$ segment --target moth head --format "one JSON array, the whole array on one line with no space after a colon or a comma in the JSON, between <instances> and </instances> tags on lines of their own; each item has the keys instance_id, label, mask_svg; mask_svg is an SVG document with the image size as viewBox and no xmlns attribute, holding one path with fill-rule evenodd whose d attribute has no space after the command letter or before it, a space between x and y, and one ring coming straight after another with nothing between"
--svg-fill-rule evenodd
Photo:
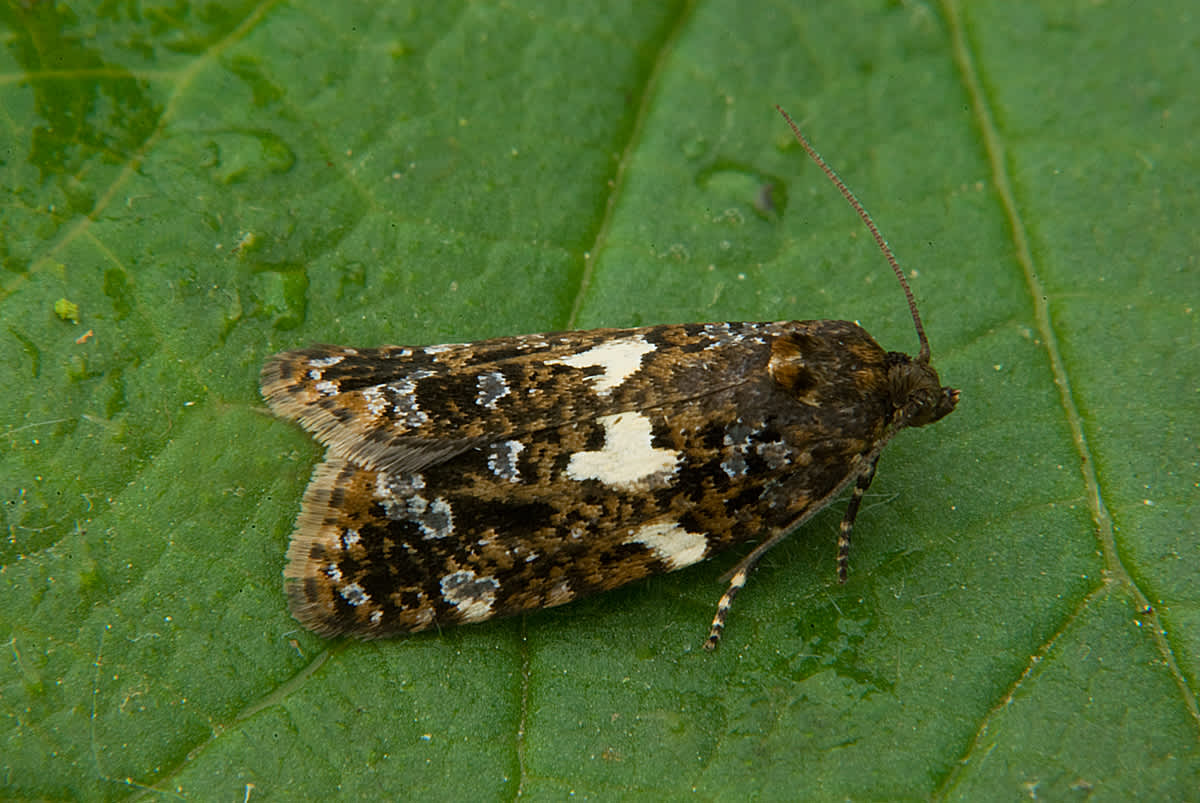
<instances>
[{"instance_id":1,"label":"moth head","mask_svg":"<svg viewBox=\"0 0 1200 803\"><path fill-rule=\"evenodd\" d=\"M902 353L890 352L888 356L889 369L888 374L890 393L902 426L920 427L938 421L954 410L959 398L959 391L953 388L941 386L939 377L935 369L926 361L915 360Z\"/></svg>"}]
</instances>

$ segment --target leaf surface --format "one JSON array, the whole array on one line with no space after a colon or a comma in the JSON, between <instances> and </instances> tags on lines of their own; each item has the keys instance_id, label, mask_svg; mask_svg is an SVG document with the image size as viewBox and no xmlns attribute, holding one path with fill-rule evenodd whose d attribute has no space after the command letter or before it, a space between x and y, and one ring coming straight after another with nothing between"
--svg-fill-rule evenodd
<instances>
[{"instance_id":1,"label":"leaf surface","mask_svg":"<svg viewBox=\"0 0 1200 803\"><path fill-rule=\"evenodd\" d=\"M8 144L0 155L0 476L7 538L0 549L4 798L121 799L152 790L207 799L402 798L1009 799L1197 799L1200 795L1200 540L1198 506L1200 167L1194 94L1200 60L1189 3L934 4L867 1L832 4L295 3L3 5L0 98ZM849 584L835 583L837 504L770 554L739 598L718 653L699 649L733 556L530 617L369 644L326 642L298 628L286 611L280 575L289 532L319 448L300 429L266 415L256 384L267 356L312 342L425 344L556 329L706 320L857 319L887 348L916 352L904 299L859 221L800 150L772 106L785 106L874 214L911 275L943 381L963 390L956 414L891 445L857 523Z\"/></svg>"}]
</instances>

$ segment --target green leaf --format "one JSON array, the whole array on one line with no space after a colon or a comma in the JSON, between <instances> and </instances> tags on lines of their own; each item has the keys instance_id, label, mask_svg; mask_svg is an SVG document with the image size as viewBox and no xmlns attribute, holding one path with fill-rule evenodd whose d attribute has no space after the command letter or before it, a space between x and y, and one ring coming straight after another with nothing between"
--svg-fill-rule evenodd
<instances>
[{"instance_id":1,"label":"green leaf","mask_svg":"<svg viewBox=\"0 0 1200 803\"><path fill-rule=\"evenodd\" d=\"M117 799L148 789L206 799L402 798L1003 799L1200 799L1200 490L1196 428L1200 419L1198 46L1191 3L673 3L378 3L66 4L13 1L0 6L4 40L0 231L0 473L7 538L0 549L4 798ZM295 426L269 417L257 394L257 372L270 353L315 341L361 345L457 341L559 328L704 320L838 318L859 320L888 349L916 350L904 299L859 221L792 139L772 105L785 106L868 206L911 274L942 380L963 390L957 413L890 446L858 522L849 584L835 583L836 504L770 554L738 600L720 651L699 650L734 555L530 617L376 643L327 642L300 629L287 613L280 579L288 535L319 448ZM78 325L61 319L57 300L78 304Z\"/></svg>"}]
</instances>

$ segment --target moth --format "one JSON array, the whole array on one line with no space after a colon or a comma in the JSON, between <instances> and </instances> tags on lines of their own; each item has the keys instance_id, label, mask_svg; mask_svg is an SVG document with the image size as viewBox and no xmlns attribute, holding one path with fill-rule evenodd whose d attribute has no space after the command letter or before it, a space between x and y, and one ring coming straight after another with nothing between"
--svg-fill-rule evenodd
<instances>
[{"instance_id":1,"label":"moth","mask_svg":"<svg viewBox=\"0 0 1200 803\"><path fill-rule=\"evenodd\" d=\"M303 426L329 449L307 489L288 551L285 582L291 612L304 626L323 636L348 635L370 639L511 615L557 605L696 563L732 546L757 540L757 544L730 572L704 647L717 647L734 597L767 551L853 485L837 544L837 578L846 579L852 527L885 445L901 430L935 422L955 409L960 392L941 385L911 290L872 219L781 108L777 107L805 149L859 213L883 252L905 293L921 346L917 358L883 349L856 323L833 320L701 323L535 334L456 344L362 348L321 345L274 355L261 370L261 393L274 412Z\"/></svg>"}]
</instances>

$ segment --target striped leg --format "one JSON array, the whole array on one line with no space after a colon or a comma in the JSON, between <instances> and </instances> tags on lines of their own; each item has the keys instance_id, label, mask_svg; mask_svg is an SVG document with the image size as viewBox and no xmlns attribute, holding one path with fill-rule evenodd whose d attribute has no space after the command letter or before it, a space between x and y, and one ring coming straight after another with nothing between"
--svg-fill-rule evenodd
<instances>
[{"instance_id":1,"label":"striped leg","mask_svg":"<svg viewBox=\"0 0 1200 803\"><path fill-rule=\"evenodd\" d=\"M859 476L839 530L837 562L837 574L839 583L845 584L848 574L848 559L851 542L851 536L854 524L863 496L869 487L874 477L878 460L877 456L870 464L864 473Z\"/></svg>"},{"instance_id":2,"label":"striped leg","mask_svg":"<svg viewBox=\"0 0 1200 803\"><path fill-rule=\"evenodd\" d=\"M737 595L746 583L750 573L764 554L792 530L806 522L812 515L824 508L830 499L844 490L848 478L826 497L814 505L795 521L762 543L737 565L730 576L729 586L719 601L708 637L704 643L704 649L711 651L717 647L723 632L727 616ZM859 476L840 529L837 561L839 582L846 581L851 532L862 498L874 477L879 455L877 450L865 471Z\"/></svg>"},{"instance_id":3,"label":"striped leg","mask_svg":"<svg viewBox=\"0 0 1200 803\"><path fill-rule=\"evenodd\" d=\"M742 566L737 569L732 577L728 588L719 601L716 613L713 620L709 636L704 643L704 648L709 651L715 650L719 642L725 625L725 621L733 602L737 594L745 584L753 564L749 566Z\"/></svg>"}]
</instances>

